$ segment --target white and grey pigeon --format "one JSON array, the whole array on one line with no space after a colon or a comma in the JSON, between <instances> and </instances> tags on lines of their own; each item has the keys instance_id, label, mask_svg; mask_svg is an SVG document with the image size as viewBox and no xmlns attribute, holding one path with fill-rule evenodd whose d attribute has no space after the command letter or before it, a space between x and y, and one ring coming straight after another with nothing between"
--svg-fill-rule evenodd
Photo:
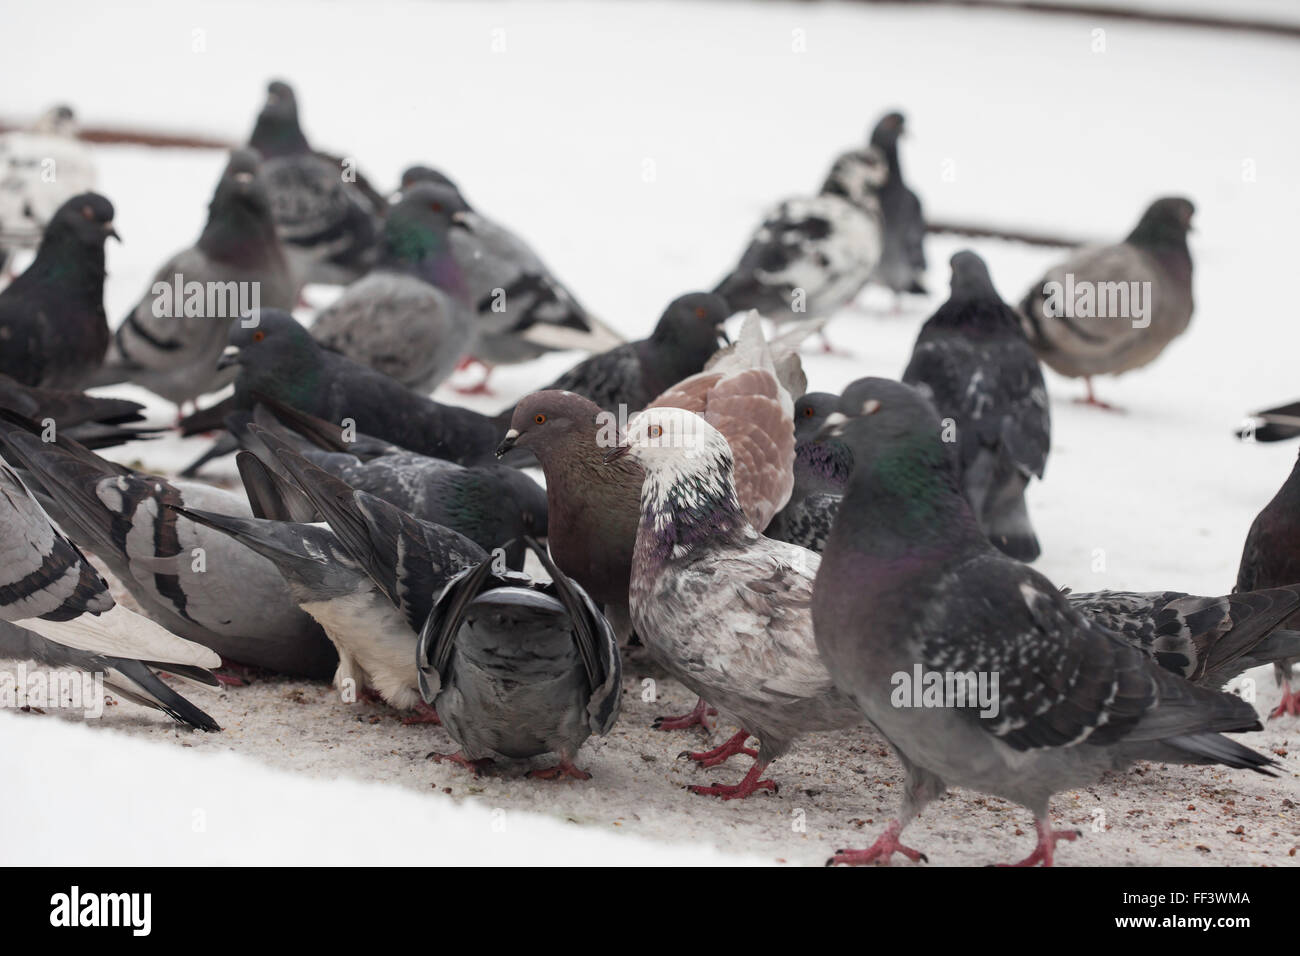
<instances>
[{"instance_id":1,"label":"white and grey pigeon","mask_svg":"<svg viewBox=\"0 0 1300 956\"><path fill-rule=\"evenodd\" d=\"M1027 807L1034 814L1039 843L1022 865L1052 864L1056 842L1076 839L1077 831L1052 830L1048 814L1050 796L1142 759L1189 764L1219 764L1264 772L1274 762L1221 734L1261 729L1254 708L1240 698L1195 685L1167 670L1121 637L1085 617L1041 574L996 550L984 535L961 492L938 417L926 400L900 384L881 379L879 390L844 403L823 427L850 447L855 466L818 572L811 603L817 646L840 691L851 698L896 750L906 774L902 808L870 849L837 853L831 863L887 862L896 851L915 861L923 855L899 841L904 826L951 784L992 794Z\"/></svg>"},{"instance_id":2,"label":"white and grey pigeon","mask_svg":"<svg viewBox=\"0 0 1300 956\"><path fill-rule=\"evenodd\" d=\"M0 410L0 448L8 459L31 476L28 482L47 511L74 542L96 555L132 594L144 614L174 633L210 648L229 662L320 680L333 675L338 659L318 625L298 608L273 564L219 533L185 519L169 507L173 505L242 516L250 514L243 497L213 486L146 475L106 461L60 433L54 442L44 442L18 419Z\"/></svg>"},{"instance_id":3,"label":"white and grey pigeon","mask_svg":"<svg viewBox=\"0 0 1300 956\"><path fill-rule=\"evenodd\" d=\"M354 360L386 374L411 388L430 393L452 373L462 355L474 348L481 327L475 309L454 290L460 286L448 234L457 208L432 186L413 186L389 211L380 235L373 269L350 285L338 299L318 314L310 329L316 340ZM444 291L440 282L453 291Z\"/></svg>"},{"instance_id":4,"label":"white and grey pigeon","mask_svg":"<svg viewBox=\"0 0 1300 956\"><path fill-rule=\"evenodd\" d=\"M736 310L755 309L774 321L825 317L852 302L867 282L879 262L882 249L882 214L877 193L889 174L884 156L878 149L871 148L848 151L835 161L818 195L786 199L771 209L751 238L737 265L714 289Z\"/></svg>"},{"instance_id":5,"label":"white and grey pigeon","mask_svg":"<svg viewBox=\"0 0 1300 956\"><path fill-rule=\"evenodd\" d=\"M261 154L275 222L300 282L346 284L365 272L377 231L376 221L386 213L387 200L371 186L352 160L313 150L300 126L295 92L287 83L277 80L268 83L266 99L247 144Z\"/></svg>"},{"instance_id":6,"label":"white and grey pigeon","mask_svg":"<svg viewBox=\"0 0 1300 956\"><path fill-rule=\"evenodd\" d=\"M477 319L476 338L471 354L488 371L481 382L463 391L470 393L486 393L491 370L495 365L524 363L551 351L574 349L599 353L624 343L624 338L583 307L526 242L510 230L470 207L455 185L440 183L430 176L418 176L404 189L403 197L417 191L440 195L443 206L456 209L449 227L443 231L456 267L440 271L437 284L472 310Z\"/></svg>"},{"instance_id":7,"label":"white and grey pigeon","mask_svg":"<svg viewBox=\"0 0 1300 956\"><path fill-rule=\"evenodd\" d=\"M156 272L145 295L118 327L103 369L97 374L95 385L129 380L179 405L233 381L233 370L219 375L217 368L233 322L255 308L293 309L297 301L299 285L291 271L271 216L270 201L256 152L242 148L232 152L209 205L208 220L196 243L170 257Z\"/></svg>"},{"instance_id":8,"label":"white and grey pigeon","mask_svg":"<svg viewBox=\"0 0 1300 956\"><path fill-rule=\"evenodd\" d=\"M1153 362L1171 342L1188 328L1193 312L1192 263L1186 239L1195 209L1190 201L1181 197L1165 197L1152 202L1133 231L1119 244L1085 248L1055 266L1030 288L1020 305L1029 341L1041 360L1061 375L1084 378L1088 392L1082 402L1104 408L1112 407L1096 398L1091 379L1098 374L1118 375Z\"/></svg>"},{"instance_id":9,"label":"white and grey pigeon","mask_svg":"<svg viewBox=\"0 0 1300 956\"><path fill-rule=\"evenodd\" d=\"M58 104L50 109L25 130L14 130L0 135L0 272L12 272L12 256L16 250L33 250L39 245L45 227L62 204L75 195L94 191L96 176L91 147L78 139L78 127L72 108Z\"/></svg>"},{"instance_id":10,"label":"white and grey pigeon","mask_svg":"<svg viewBox=\"0 0 1300 956\"><path fill-rule=\"evenodd\" d=\"M174 635L113 601L107 584L78 548L55 526L14 470L0 459L0 656L34 660L51 667L71 667L104 675L104 685L126 699L160 710L177 721L207 731L221 730L216 721L162 681L154 671L160 669L195 682L217 686L210 670L220 665L220 658L209 649Z\"/></svg>"},{"instance_id":11,"label":"white and grey pigeon","mask_svg":"<svg viewBox=\"0 0 1300 956\"><path fill-rule=\"evenodd\" d=\"M621 695L621 663L617 640L608 622L585 592L554 565L544 549L530 536L528 544L551 579L546 584L500 567L492 556L452 579L438 596L420 634L418 652L420 688L425 701L435 706L445 728L461 750L452 755L430 754L430 758L458 763L476 771L498 758L521 760L553 752L559 759L554 766L530 771L531 777L589 779L591 775L574 763L581 745L591 734L606 735L617 721Z\"/></svg>"},{"instance_id":12,"label":"white and grey pigeon","mask_svg":"<svg viewBox=\"0 0 1300 956\"><path fill-rule=\"evenodd\" d=\"M897 300L904 294L928 294L924 282L927 263L924 252L924 239L927 228L920 201L904 180L897 142L906 130L904 116L898 112L890 112L880 119L870 135L870 145L882 152L889 172L878 193L884 222L883 247L878 264L872 276L872 281L893 291Z\"/></svg>"},{"instance_id":13,"label":"white and grey pigeon","mask_svg":"<svg viewBox=\"0 0 1300 956\"><path fill-rule=\"evenodd\" d=\"M609 463L627 454L645 469L629 593L632 622L652 658L671 675L738 724L742 730L715 750L689 756L709 767L741 751L757 758L739 785L692 786L694 792L730 799L744 798L761 789L777 789L774 781L761 779L763 771L803 733L854 726L863 721L849 699L837 692L814 646L809 608L819 557L806 549L764 538L747 521L736 496L731 448L720 432L687 410L659 407L639 412L627 425L626 442L605 455ZM759 738L758 754L743 747L749 734Z\"/></svg>"},{"instance_id":14,"label":"white and grey pigeon","mask_svg":"<svg viewBox=\"0 0 1300 956\"><path fill-rule=\"evenodd\" d=\"M901 381L918 389L935 407L942 419L951 423L950 434L963 490L981 527L998 549L1021 561L1034 561L1042 550L1029 518L1023 494L1032 476L1042 479L1050 446L1050 409L1041 367L1021 327L1019 316L1002 301L980 256L965 249L951 257L951 295L921 329Z\"/></svg>"}]
</instances>

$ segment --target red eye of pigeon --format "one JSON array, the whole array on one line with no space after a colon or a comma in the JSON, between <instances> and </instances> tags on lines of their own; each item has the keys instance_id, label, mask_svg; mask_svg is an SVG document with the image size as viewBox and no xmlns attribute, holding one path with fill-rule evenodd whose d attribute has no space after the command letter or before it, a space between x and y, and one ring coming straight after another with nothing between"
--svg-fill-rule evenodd
<instances>
[{"instance_id":1,"label":"red eye of pigeon","mask_svg":"<svg viewBox=\"0 0 1300 956\"><path fill-rule=\"evenodd\" d=\"M707 315L707 310L703 307L698 307L695 311L696 317L700 319L705 319Z\"/></svg>"},{"instance_id":2,"label":"red eye of pigeon","mask_svg":"<svg viewBox=\"0 0 1300 956\"><path fill-rule=\"evenodd\" d=\"M435 212L441 212L443 208L441 202L432 202L430 208Z\"/></svg>"},{"instance_id":3,"label":"red eye of pigeon","mask_svg":"<svg viewBox=\"0 0 1300 956\"><path fill-rule=\"evenodd\" d=\"M260 342L264 340L266 334L264 330L258 330L253 333L252 338L254 342Z\"/></svg>"},{"instance_id":4,"label":"red eye of pigeon","mask_svg":"<svg viewBox=\"0 0 1300 956\"><path fill-rule=\"evenodd\" d=\"M535 416L535 423L539 425L546 423L547 418L545 414L539 414Z\"/></svg>"},{"instance_id":5,"label":"red eye of pigeon","mask_svg":"<svg viewBox=\"0 0 1300 956\"><path fill-rule=\"evenodd\" d=\"M814 413L814 409L810 406L804 409L804 417L813 417Z\"/></svg>"},{"instance_id":6,"label":"red eye of pigeon","mask_svg":"<svg viewBox=\"0 0 1300 956\"><path fill-rule=\"evenodd\" d=\"M93 208L89 205L85 205L82 209L82 214L85 219L89 221L93 221L95 217Z\"/></svg>"}]
</instances>

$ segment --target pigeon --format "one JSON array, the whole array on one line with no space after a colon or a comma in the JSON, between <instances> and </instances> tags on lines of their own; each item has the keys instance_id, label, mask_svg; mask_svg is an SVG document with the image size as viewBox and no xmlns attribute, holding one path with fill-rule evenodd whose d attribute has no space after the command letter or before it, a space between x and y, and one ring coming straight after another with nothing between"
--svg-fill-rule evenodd
<instances>
[{"instance_id":1,"label":"pigeon","mask_svg":"<svg viewBox=\"0 0 1300 956\"><path fill-rule=\"evenodd\" d=\"M800 546L821 554L835 518L852 465L851 455L842 444L833 440L816 440L815 436L828 416L837 409L840 396L830 393L807 393L795 402L794 422L796 441L792 491L788 503L773 519L764 532L768 537Z\"/></svg>"},{"instance_id":2,"label":"pigeon","mask_svg":"<svg viewBox=\"0 0 1300 956\"><path fill-rule=\"evenodd\" d=\"M1024 492L1032 475L1042 479L1050 446L1050 410L1041 368L1026 339L1017 314L1000 299L981 257L966 249L952 256L951 296L922 327L902 379L928 398L951 429L962 487L979 522L994 545L1012 557L1026 562L1035 560L1042 552L1025 507Z\"/></svg>"},{"instance_id":3,"label":"pigeon","mask_svg":"<svg viewBox=\"0 0 1300 956\"><path fill-rule=\"evenodd\" d=\"M632 619L652 658L674 677L736 721L743 729L716 751L693 756L706 766L741 750L747 736L756 736L761 743L752 766L739 784L692 787L693 792L741 800L761 789L776 790L775 782L762 779L762 772L804 732L856 726L863 721L850 699L838 693L814 646L809 606L820 557L804 549L765 538L754 529L739 506L734 484L731 449L725 437L701 418L683 409L651 408L635 415L627 425L626 442L606 453L609 461L631 456L645 469L629 596Z\"/></svg>"},{"instance_id":4,"label":"pigeon","mask_svg":"<svg viewBox=\"0 0 1300 956\"><path fill-rule=\"evenodd\" d=\"M465 408L440 404L408 389L387 376L322 347L288 312L263 308L256 324L235 323L221 364L238 366L233 406L250 412L259 395L266 395L316 417L343 426L350 421L356 430L414 452L466 465L490 463L510 416L494 419Z\"/></svg>"},{"instance_id":5,"label":"pigeon","mask_svg":"<svg viewBox=\"0 0 1300 956\"><path fill-rule=\"evenodd\" d=\"M61 434L54 442L44 442L8 413L0 411L0 448L7 459L26 470L44 508L76 544L94 553L125 586L147 616L179 636L211 648L227 661L293 676L324 680L333 674L338 659L316 623L298 608L272 564L222 535L178 517L169 504L248 517L248 505L240 496L211 486L144 475L102 459Z\"/></svg>"},{"instance_id":6,"label":"pigeon","mask_svg":"<svg viewBox=\"0 0 1300 956\"><path fill-rule=\"evenodd\" d=\"M439 713L444 727L460 749L453 755L430 754L431 758L455 762L477 771L497 758L518 760L553 752L559 759L554 766L530 772L529 777L590 779L590 774L573 763L582 744L591 734L606 735L617 721L621 694L621 665L617 641L607 622L583 590L561 573L535 539L526 539L551 579L546 585L517 572L498 570L490 558L456 576L442 589L420 633L417 654L421 695Z\"/></svg>"},{"instance_id":7,"label":"pigeon","mask_svg":"<svg viewBox=\"0 0 1300 956\"><path fill-rule=\"evenodd\" d=\"M461 390L470 393L488 393L488 380L494 365L524 363L550 351L572 349L598 352L615 347L625 340L586 310L519 236L470 207L454 184L434 171L417 167L403 175L403 200L417 194L450 210L451 218L443 218L440 234L450 252L451 263L444 263L428 277L476 316L476 336L472 349L473 357L485 367L487 375L475 386Z\"/></svg>"},{"instance_id":8,"label":"pigeon","mask_svg":"<svg viewBox=\"0 0 1300 956\"><path fill-rule=\"evenodd\" d=\"M127 399L99 397L76 391L26 386L0 373L0 407L47 428L52 427L63 432L89 448L102 448L152 437L156 430L135 425L144 420L144 405Z\"/></svg>"},{"instance_id":9,"label":"pigeon","mask_svg":"<svg viewBox=\"0 0 1300 956\"><path fill-rule=\"evenodd\" d=\"M1152 203L1128 237L1119 244L1083 249L1048 271L1026 294L1020 306L1028 339L1041 361L1064 376L1084 378L1088 394L1081 402L1102 408L1113 408L1095 397L1091 378L1103 374L1117 375L1150 364L1176 338L1188 328L1193 311L1192 264L1186 238L1194 212L1193 203L1182 197L1165 197Z\"/></svg>"},{"instance_id":10,"label":"pigeon","mask_svg":"<svg viewBox=\"0 0 1300 956\"><path fill-rule=\"evenodd\" d=\"M373 270L349 286L340 298L317 315L310 331L323 345L388 375L412 389L430 392L452 373L461 355L472 345L478 330L476 313L453 294L438 287L440 281L452 282L456 267L447 236L453 209L432 186L417 186L407 191L386 217Z\"/></svg>"},{"instance_id":11,"label":"pigeon","mask_svg":"<svg viewBox=\"0 0 1300 956\"><path fill-rule=\"evenodd\" d=\"M36 660L50 667L70 667L103 675L105 685L126 699L158 709L176 721L207 732L221 730L216 721L162 681L155 671L160 669L195 682L216 686L217 681L210 672L221 660L208 649L174 635L113 601L107 584L79 549L56 527L11 466L0 460L0 582L0 656Z\"/></svg>"},{"instance_id":12,"label":"pigeon","mask_svg":"<svg viewBox=\"0 0 1300 956\"><path fill-rule=\"evenodd\" d=\"M1166 669L1200 686L1217 689L1250 668L1300 656L1300 584L1241 591L1226 596L1206 597L1173 591L1141 593L1117 591L1066 594L1070 605L1090 620L1119 635Z\"/></svg>"},{"instance_id":13,"label":"pigeon","mask_svg":"<svg viewBox=\"0 0 1300 956\"><path fill-rule=\"evenodd\" d=\"M422 183L430 183L455 190L457 194L463 197L455 182L440 171L426 165L416 164L406 168L401 175L400 182L396 195L400 197L408 190Z\"/></svg>"},{"instance_id":14,"label":"pigeon","mask_svg":"<svg viewBox=\"0 0 1300 956\"><path fill-rule=\"evenodd\" d=\"M785 199L767 212L736 266L713 290L737 310L755 309L774 321L828 316L852 302L872 275L881 258L883 219L877 194L889 174L882 151L873 147L848 151L837 158L818 196Z\"/></svg>"},{"instance_id":15,"label":"pigeon","mask_svg":"<svg viewBox=\"0 0 1300 956\"><path fill-rule=\"evenodd\" d=\"M266 99L247 144L261 154L275 222L301 280L343 285L359 276L365 269L376 235L376 220L386 213L386 202L349 160L313 150L300 127L296 95L287 83L277 80L268 83Z\"/></svg>"},{"instance_id":16,"label":"pigeon","mask_svg":"<svg viewBox=\"0 0 1300 956\"><path fill-rule=\"evenodd\" d=\"M1243 440L1266 442L1284 441L1300 436L1300 400L1253 413L1247 422L1236 431L1237 437Z\"/></svg>"},{"instance_id":17,"label":"pigeon","mask_svg":"<svg viewBox=\"0 0 1300 956\"><path fill-rule=\"evenodd\" d=\"M662 315L649 338L624 344L584 360L557 379L546 390L569 391L589 399L604 410L629 414L645 407L669 387L701 371L718 346L723 324L732 313L725 300L713 293L688 293L673 300Z\"/></svg>"},{"instance_id":18,"label":"pigeon","mask_svg":"<svg viewBox=\"0 0 1300 956\"><path fill-rule=\"evenodd\" d=\"M487 551L503 548L509 566L522 570L524 557L523 535L545 536L548 532L546 491L536 481L516 468L495 464L468 467L406 451L359 434L354 442L338 427L276 403L271 403L272 417L256 415L254 428L237 428L237 438L272 470L280 470L275 454L263 437L265 428L309 462L357 490L371 493L417 518L458 531Z\"/></svg>"},{"instance_id":19,"label":"pigeon","mask_svg":"<svg viewBox=\"0 0 1300 956\"><path fill-rule=\"evenodd\" d=\"M1299 459L1278 492L1255 518L1247 534L1239 566L1235 592L1250 592L1258 589L1283 587L1300 581L1300 461ZM1300 694L1292 686L1293 666L1300 662L1300 653L1275 663L1275 675L1282 688L1282 700L1271 714L1271 718L1287 715L1300 716Z\"/></svg>"},{"instance_id":20,"label":"pigeon","mask_svg":"<svg viewBox=\"0 0 1300 956\"><path fill-rule=\"evenodd\" d=\"M90 146L78 140L78 128L73 110L65 105L57 105L46 112L27 130L15 130L0 135L0 270L10 271L12 253L16 250L37 248L46 225L67 199L95 188L95 170Z\"/></svg>"},{"instance_id":21,"label":"pigeon","mask_svg":"<svg viewBox=\"0 0 1300 956\"><path fill-rule=\"evenodd\" d=\"M108 237L119 238L113 227L113 206L106 198L94 193L82 193L67 200L49 221L32 264L0 293L0 371L26 385L77 390L87 385L104 360L110 336L103 305L105 270L104 244Z\"/></svg>"},{"instance_id":22,"label":"pigeon","mask_svg":"<svg viewBox=\"0 0 1300 956\"><path fill-rule=\"evenodd\" d=\"M905 133L905 121L902 113L890 112L879 120L870 137L870 144L884 155L888 171L884 184L876 191L883 215L883 248L871 281L893 290L897 300L903 293L926 295L927 291L923 283L926 267L923 241L927 229L919 197L905 184L898 153L898 139Z\"/></svg>"},{"instance_id":23,"label":"pigeon","mask_svg":"<svg viewBox=\"0 0 1300 956\"><path fill-rule=\"evenodd\" d=\"M425 710L419 695L415 650L418 634L433 608L435 597L454 574L489 557L483 549L453 530L419 520L383 500L354 489L308 462L274 437L263 432L263 437L288 475L319 512L351 564L349 572L355 582L358 568L370 581L350 584L352 595L326 595L311 601L307 609L322 625L340 654L336 682L341 689L371 687L397 710ZM282 481L269 469L264 469L260 480L275 484ZM303 533L290 528L291 537Z\"/></svg>"},{"instance_id":24,"label":"pigeon","mask_svg":"<svg viewBox=\"0 0 1300 956\"><path fill-rule=\"evenodd\" d=\"M1264 772L1275 763L1221 734L1261 729L1253 707L1240 698L1195 685L1167 670L1119 636L1080 614L1047 578L996 549L986 538L963 494L937 414L923 396L882 379L877 392L860 389L822 427L850 447L854 464L841 508L821 559L811 600L817 647L840 692L850 697L895 750L906 772L903 806L870 849L838 852L830 863L886 862L897 852L916 862L923 854L899 841L905 825L950 784L977 790L1026 806L1035 816L1038 844L1021 865L1052 865L1057 841L1077 838L1076 830L1052 830L1047 810L1052 793L1086 784L1106 770L1120 770L1136 760L1218 764Z\"/></svg>"},{"instance_id":25,"label":"pigeon","mask_svg":"<svg viewBox=\"0 0 1300 956\"><path fill-rule=\"evenodd\" d=\"M293 309L299 290L277 235L257 154L250 149L233 150L210 203L208 220L196 243L168 259L157 271L146 294L115 330L113 349L95 384L129 380L178 405L228 384L219 377L216 366L227 343L230 325L240 316L263 307Z\"/></svg>"}]
</instances>

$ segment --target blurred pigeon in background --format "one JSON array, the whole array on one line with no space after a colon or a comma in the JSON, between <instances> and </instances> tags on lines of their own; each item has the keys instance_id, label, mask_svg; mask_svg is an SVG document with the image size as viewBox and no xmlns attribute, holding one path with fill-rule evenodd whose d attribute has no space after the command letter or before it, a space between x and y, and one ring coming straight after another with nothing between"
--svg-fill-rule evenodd
<instances>
[{"instance_id":1,"label":"blurred pigeon in background","mask_svg":"<svg viewBox=\"0 0 1300 956\"><path fill-rule=\"evenodd\" d=\"M1195 209L1188 199L1167 196L1152 203L1128 237L1119 244L1083 249L1048 271L1027 293L1020 306L1027 335L1040 360L1062 375L1084 378L1087 390L1083 403L1105 408L1112 407L1095 398L1091 377L1103 374L1118 375L1151 363L1189 324L1193 311L1192 264L1186 238Z\"/></svg>"},{"instance_id":2,"label":"blurred pigeon in background","mask_svg":"<svg viewBox=\"0 0 1300 956\"><path fill-rule=\"evenodd\" d=\"M70 389L85 388L103 362L110 336L103 305L103 290L106 273L104 247L107 237L118 238L113 226L114 207L106 198L94 193L82 193L66 201L48 222L36 256L28 268L0 293L0 372L26 385Z\"/></svg>"},{"instance_id":3,"label":"blurred pigeon in background","mask_svg":"<svg viewBox=\"0 0 1300 956\"><path fill-rule=\"evenodd\" d=\"M1287 440L1300 436L1300 400L1250 414L1247 422L1236 431L1238 439L1271 442Z\"/></svg>"},{"instance_id":4,"label":"blurred pigeon in background","mask_svg":"<svg viewBox=\"0 0 1300 956\"><path fill-rule=\"evenodd\" d=\"M207 222L196 244L172 256L154 275L150 289L114 333L114 346L95 384L129 380L179 405L227 384L234 375L219 378L216 367L228 340L229 328L236 319L257 308L293 309L299 291L272 222L270 202L255 151L243 149L232 152L210 203Z\"/></svg>"},{"instance_id":5,"label":"blurred pigeon in background","mask_svg":"<svg viewBox=\"0 0 1300 956\"><path fill-rule=\"evenodd\" d=\"M923 242L926 231L926 224L919 199L905 183L898 152L898 141L905 131L905 121L902 113L890 112L879 120L870 137L870 144L884 155L888 169L888 176L877 192L884 219L883 249L872 280L892 290L897 299L903 294L928 294L924 284L926 265Z\"/></svg>"},{"instance_id":6,"label":"blurred pigeon in background","mask_svg":"<svg viewBox=\"0 0 1300 956\"><path fill-rule=\"evenodd\" d=\"M446 730L461 750L453 755L429 754L431 758L456 762L477 771L497 758L524 759L552 752L559 758L555 766L530 772L529 777L589 779L591 775L574 764L580 746L592 734L608 734L617 720L621 694L621 665L617 641L607 622L588 596L559 570L534 538L526 541L552 580L542 584L523 574L495 569L491 557L452 579L440 593L420 634L418 650L420 689L425 701L435 706Z\"/></svg>"},{"instance_id":7,"label":"blurred pigeon in background","mask_svg":"<svg viewBox=\"0 0 1300 956\"><path fill-rule=\"evenodd\" d=\"M1022 561L1034 561L1042 552L1028 515L1023 494L1032 475L1042 478L1050 445L1050 410L1041 368L1027 341L1016 313L1002 301L981 258L967 249L952 256L951 296L922 327L901 381L918 389L933 403L946 427L950 421L961 486L981 527L1000 550Z\"/></svg>"},{"instance_id":8,"label":"blurred pigeon in background","mask_svg":"<svg viewBox=\"0 0 1300 956\"><path fill-rule=\"evenodd\" d=\"M95 169L90 147L78 139L78 126L72 109L64 104L51 108L26 130L15 130L0 134L0 273L8 274L13 272L13 256L16 251L36 249L46 226L63 203L75 195L90 192L96 185Z\"/></svg>"}]
</instances>

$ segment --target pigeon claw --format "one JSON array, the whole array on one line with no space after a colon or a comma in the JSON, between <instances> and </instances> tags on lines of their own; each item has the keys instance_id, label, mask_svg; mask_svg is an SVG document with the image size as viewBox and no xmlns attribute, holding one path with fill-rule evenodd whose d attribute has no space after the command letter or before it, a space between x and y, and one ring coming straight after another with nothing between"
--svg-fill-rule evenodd
<instances>
[{"instance_id":1,"label":"pigeon claw","mask_svg":"<svg viewBox=\"0 0 1300 956\"><path fill-rule=\"evenodd\" d=\"M420 701L414 706L415 714L402 719L402 725L412 725L429 724L441 726L441 721L435 709L424 701Z\"/></svg>"},{"instance_id":2,"label":"pigeon claw","mask_svg":"<svg viewBox=\"0 0 1300 956\"><path fill-rule=\"evenodd\" d=\"M683 751L678 755L678 759L686 758L695 761L704 767L711 767L721 764L731 757L741 753L756 759L758 755L756 750L743 746L750 736L748 731L742 729L719 746L710 750L699 752Z\"/></svg>"},{"instance_id":3,"label":"pigeon claw","mask_svg":"<svg viewBox=\"0 0 1300 956\"><path fill-rule=\"evenodd\" d=\"M493 761L490 757L476 760L466 757L462 751L451 754L432 752L426 755L426 759L434 760L438 762L452 763L457 764L473 772L476 777L481 775L484 769L492 765Z\"/></svg>"},{"instance_id":4,"label":"pigeon claw","mask_svg":"<svg viewBox=\"0 0 1300 956\"><path fill-rule=\"evenodd\" d=\"M687 787L691 792L702 795L715 796L725 800L744 799L761 790L769 790L775 793L779 791L775 781L760 779L762 773L768 764L757 760L740 783L732 785L721 784L715 785L694 785Z\"/></svg>"},{"instance_id":5,"label":"pigeon claw","mask_svg":"<svg viewBox=\"0 0 1300 956\"><path fill-rule=\"evenodd\" d=\"M1049 821L1040 820L1035 822L1038 835L1038 842L1033 852L1026 858L1016 863L1002 865L1012 867L1030 867L1038 865L1049 867L1053 865L1055 843L1060 840L1073 841L1082 834L1077 830L1052 830Z\"/></svg>"},{"instance_id":6,"label":"pigeon claw","mask_svg":"<svg viewBox=\"0 0 1300 956\"><path fill-rule=\"evenodd\" d=\"M542 779L558 779L562 777L569 777L580 780L591 780L591 774L577 767L570 761L563 759L554 766L530 771L527 776L531 778Z\"/></svg>"},{"instance_id":7,"label":"pigeon claw","mask_svg":"<svg viewBox=\"0 0 1300 956\"><path fill-rule=\"evenodd\" d=\"M709 729L705 716L716 716L716 709L709 707L701 697L692 710L684 715L669 717L655 717L652 729L666 731L687 729L694 726L700 726L707 730Z\"/></svg>"},{"instance_id":8,"label":"pigeon claw","mask_svg":"<svg viewBox=\"0 0 1300 956\"><path fill-rule=\"evenodd\" d=\"M913 862L930 862L924 853L906 846L899 841L902 827L898 820L893 820L872 846L861 850L841 849L827 861L826 866L856 866L877 863L888 866L893 853L900 853Z\"/></svg>"},{"instance_id":9,"label":"pigeon claw","mask_svg":"<svg viewBox=\"0 0 1300 956\"><path fill-rule=\"evenodd\" d=\"M1275 709L1270 712L1269 719L1287 716L1300 716L1300 693L1286 686L1281 700Z\"/></svg>"}]
</instances>

